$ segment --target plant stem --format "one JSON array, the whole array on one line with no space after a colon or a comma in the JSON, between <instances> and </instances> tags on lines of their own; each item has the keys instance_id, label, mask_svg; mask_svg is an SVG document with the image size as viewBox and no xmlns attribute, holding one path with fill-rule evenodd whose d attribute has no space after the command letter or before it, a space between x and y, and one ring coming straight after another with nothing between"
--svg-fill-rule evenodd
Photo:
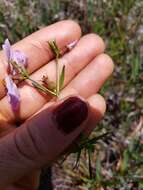
<instances>
[{"instance_id":1,"label":"plant stem","mask_svg":"<svg viewBox=\"0 0 143 190\"><path fill-rule=\"evenodd\" d=\"M42 91L46 93L49 93L55 96L57 96L57 93L54 92L45 87L37 82L30 78L26 78L32 82L33 86Z\"/></svg>"},{"instance_id":2,"label":"plant stem","mask_svg":"<svg viewBox=\"0 0 143 190\"><path fill-rule=\"evenodd\" d=\"M56 63L56 96L58 97L60 93L60 74L59 67L59 63L60 49L58 47L58 45L57 45L55 40L51 41L48 42L48 43L51 49L55 55L56 59L55 61Z\"/></svg>"},{"instance_id":3,"label":"plant stem","mask_svg":"<svg viewBox=\"0 0 143 190\"><path fill-rule=\"evenodd\" d=\"M20 71L22 77L23 75L24 79L28 79L29 80L32 82L33 86L39 90L40 90L45 93L50 93L52 95L57 96L57 92L59 93L59 91L57 91L56 93L50 90L41 84L40 84L32 79L30 77L27 71L24 67L22 67L16 63L15 62L11 62L12 66ZM58 65L58 55L57 57L57 67ZM57 89L59 90L59 88Z\"/></svg>"}]
</instances>

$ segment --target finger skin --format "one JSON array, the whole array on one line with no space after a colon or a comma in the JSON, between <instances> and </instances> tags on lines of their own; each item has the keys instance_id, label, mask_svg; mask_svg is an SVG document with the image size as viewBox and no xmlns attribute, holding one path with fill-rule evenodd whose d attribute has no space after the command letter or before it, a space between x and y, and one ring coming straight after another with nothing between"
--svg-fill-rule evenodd
<instances>
[{"instance_id":1,"label":"finger skin","mask_svg":"<svg viewBox=\"0 0 143 190\"><path fill-rule=\"evenodd\" d=\"M65 73L65 85L76 75L87 65L93 60L96 56L104 51L105 46L102 39L98 36L94 34L90 34L85 36L84 36L78 43L76 47L70 52L62 57L59 62L60 66L64 64L66 66ZM26 119L38 111L47 101L51 99L52 98L48 96L44 96L41 94L34 88L29 85L25 85L20 87L19 92L20 90L21 102L21 107L19 112L19 116L20 120L24 120ZM51 81L55 80L55 64L53 61L43 67L32 75L30 76L35 80L40 81L43 75L48 75L48 76ZM0 112L6 118L8 122L14 122L15 120L15 116L11 109L11 107L8 102L6 97L4 97L0 102ZM26 106L26 109L22 109Z\"/></svg>"},{"instance_id":2,"label":"finger skin","mask_svg":"<svg viewBox=\"0 0 143 190\"><path fill-rule=\"evenodd\" d=\"M91 108L91 111L90 118L89 118L87 127L84 129L83 134L85 134L86 136L90 136L89 135L93 130L96 126L97 123L101 120L105 113L106 109L106 103L103 97L99 94L93 94L95 95L90 96L87 100Z\"/></svg>"},{"instance_id":3,"label":"finger skin","mask_svg":"<svg viewBox=\"0 0 143 190\"><path fill-rule=\"evenodd\" d=\"M80 96L82 96L85 98L87 98L93 94L97 93L104 83L112 73L114 68L114 65L112 59L106 54L101 54L96 57L95 58L91 63L87 65L87 67L78 74L65 89L66 90L68 91L68 88L72 88L76 90Z\"/></svg>"},{"instance_id":4,"label":"finger skin","mask_svg":"<svg viewBox=\"0 0 143 190\"><path fill-rule=\"evenodd\" d=\"M55 40L56 38L56 41L60 49L62 49L68 44L74 41L79 39L81 35L81 31L80 27L76 22L69 20L64 20L66 21L61 21L44 28L34 33L20 41L13 45L13 49L18 50L24 52L28 59L28 69L29 73L31 73L38 69L45 64L54 57L49 47L47 42L50 40ZM5 94L5 92L3 84L1 81L5 76L6 72L6 59L3 51L1 51L0 54L0 98L2 98Z\"/></svg>"}]
</instances>

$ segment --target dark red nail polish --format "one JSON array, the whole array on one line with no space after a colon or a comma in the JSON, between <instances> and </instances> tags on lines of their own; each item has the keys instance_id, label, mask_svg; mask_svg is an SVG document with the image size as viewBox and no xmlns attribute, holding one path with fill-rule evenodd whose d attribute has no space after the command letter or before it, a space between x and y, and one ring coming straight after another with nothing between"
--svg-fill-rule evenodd
<instances>
[{"instance_id":1,"label":"dark red nail polish","mask_svg":"<svg viewBox=\"0 0 143 190\"><path fill-rule=\"evenodd\" d=\"M59 129L65 133L67 134L73 131L79 126L81 125L84 120L86 120L86 119L88 115L88 107L86 103L84 101L77 97L71 97L66 100L60 105L55 109L53 115Z\"/></svg>"}]
</instances>

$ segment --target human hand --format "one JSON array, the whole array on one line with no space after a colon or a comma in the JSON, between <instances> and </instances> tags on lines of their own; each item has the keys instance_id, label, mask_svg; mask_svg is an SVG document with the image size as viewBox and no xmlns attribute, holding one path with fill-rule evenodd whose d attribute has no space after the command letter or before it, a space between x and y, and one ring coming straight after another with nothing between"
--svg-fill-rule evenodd
<instances>
[{"instance_id":1,"label":"human hand","mask_svg":"<svg viewBox=\"0 0 143 190\"><path fill-rule=\"evenodd\" d=\"M27 37L13 46L14 49L18 49L26 54L28 58L28 70L34 80L40 80L43 75L47 75L51 80L55 80L55 64L53 59L53 55L47 44L47 41L55 39L61 50L67 45L75 40L79 40L76 46L69 52L63 55L60 59L60 64L64 64L66 66L64 87L60 95L59 100L55 102L50 96L44 96L36 90L36 89L25 82L19 85L19 87L21 98L21 103L18 115L17 115L12 111L5 95L5 90L3 84L0 83L0 154L0 189L9 190L19 190L24 189L29 190L36 189L38 185L40 170L40 168L46 164L50 165L54 161L68 148L81 133L88 135L92 131L96 124L102 117L105 111L106 104L103 97L97 93L107 78L109 77L113 70L113 63L110 57L104 53L105 46L102 39L98 36L94 34L89 34L82 37L80 28L74 21L62 21L49 26ZM3 63L6 62L2 51L0 54L0 79L4 78L6 71ZM17 120L19 120L19 125L17 124ZM17 125L21 127L17 128L16 129Z\"/></svg>"}]
</instances>

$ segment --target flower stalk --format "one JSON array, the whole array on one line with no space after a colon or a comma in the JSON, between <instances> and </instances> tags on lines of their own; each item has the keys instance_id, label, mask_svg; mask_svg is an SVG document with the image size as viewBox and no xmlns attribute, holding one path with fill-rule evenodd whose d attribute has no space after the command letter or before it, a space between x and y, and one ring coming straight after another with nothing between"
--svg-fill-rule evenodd
<instances>
[{"instance_id":1,"label":"flower stalk","mask_svg":"<svg viewBox=\"0 0 143 190\"><path fill-rule=\"evenodd\" d=\"M58 97L60 93L60 80L59 65L59 59L61 52L60 54L60 50L57 45L55 40L48 42L49 45L51 49L55 55L56 59L55 58L56 64L56 96Z\"/></svg>"},{"instance_id":2,"label":"flower stalk","mask_svg":"<svg viewBox=\"0 0 143 190\"><path fill-rule=\"evenodd\" d=\"M5 86L7 89L7 94L9 99L9 103L11 104L13 110L17 110L18 108L17 104L18 105L20 105L20 96L18 91L18 87L16 86L17 82L16 81L20 82L20 81L24 80L28 80L32 82L33 87L42 92L46 94L50 94L53 96L59 97L59 95L64 83L65 73L65 66L62 67L61 72L60 71L59 59L61 55L61 52L55 40L51 41L48 42L49 45L51 49L55 56L56 68L56 83L52 82L48 80L48 77L43 76L42 79L42 84L32 79L29 74L27 68L27 59L26 55L22 52L18 50L12 50L10 43L8 39L6 39L2 47L5 53L7 60L8 65L8 69L7 78L5 78ZM70 50L74 47L77 42L75 41L65 47L68 49L66 50Z\"/></svg>"}]
</instances>

